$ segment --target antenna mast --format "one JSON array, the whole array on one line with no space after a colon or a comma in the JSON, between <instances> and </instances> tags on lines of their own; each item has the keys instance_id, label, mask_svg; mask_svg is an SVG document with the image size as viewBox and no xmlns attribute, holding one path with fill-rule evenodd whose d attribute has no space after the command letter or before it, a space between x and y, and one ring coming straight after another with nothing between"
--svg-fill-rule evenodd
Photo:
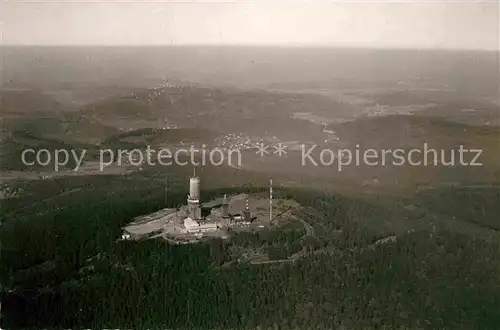
<instances>
[{"instance_id":1,"label":"antenna mast","mask_svg":"<svg viewBox=\"0 0 500 330\"><path fill-rule=\"evenodd\" d=\"M272 210L273 212L272 205L273 207L272 202L273 197L272 192L272 179L271 177L270 182L269 195L270 211L270 217L269 221L271 222L273 218L273 214Z\"/></svg>"},{"instance_id":2,"label":"antenna mast","mask_svg":"<svg viewBox=\"0 0 500 330\"><path fill-rule=\"evenodd\" d=\"M164 195L165 201L165 207L168 207L168 175L166 175L165 188L165 197Z\"/></svg>"}]
</instances>

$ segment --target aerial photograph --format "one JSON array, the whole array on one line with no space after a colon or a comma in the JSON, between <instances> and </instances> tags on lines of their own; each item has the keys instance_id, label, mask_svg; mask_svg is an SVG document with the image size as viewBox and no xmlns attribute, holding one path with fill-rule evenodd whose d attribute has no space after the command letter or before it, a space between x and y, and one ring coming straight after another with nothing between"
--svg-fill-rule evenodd
<instances>
[{"instance_id":1,"label":"aerial photograph","mask_svg":"<svg viewBox=\"0 0 500 330\"><path fill-rule=\"evenodd\" d=\"M250 330L327 329L357 330L500 329L500 1L408 0L209 0L4 0L0 4L0 329L246 329Z\"/></svg>"}]
</instances>

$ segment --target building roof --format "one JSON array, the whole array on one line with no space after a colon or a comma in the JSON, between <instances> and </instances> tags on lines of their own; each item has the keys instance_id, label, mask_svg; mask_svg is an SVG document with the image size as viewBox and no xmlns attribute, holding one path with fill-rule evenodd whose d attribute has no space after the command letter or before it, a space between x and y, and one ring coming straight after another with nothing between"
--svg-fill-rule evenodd
<instances>
[{"instance_id":1,"label":"building roof","mask_svg":"<svg viewBox=\"0 0 500 330\"><path fill-rule=\"evenodd\" d=\"M150 214L139 216L133 219L132 224L131 222L132 225L137 224L141 224L153 221L153 220L157 220L162 218L177 211L175 208L165 208Z\"/></svg>"},{"instance_id":2,"label":"building roof","mask_svg":"<svg viewBox=\"0 0 500 330\"><path fill-rule=\"evenodd\" d=\"M212 223L204 223L199 225L199 229L216 229L218 227L217 223L216 223L210 222Z\"/></svg>"},{"instance_id":3,"label":"building roof","mask_svg":"<svg viewBox=\"0 0 500 330\"><path fill-rule=\"evenodd\" d=\"M187 229L198 228L200 226L198 222L194 220L189 217L188 217L184 219L184 225L186 228Z\"/></svg>"},{"instance_id":4,"label":"building roof","mask_svg":"<svg viewBox=\"0 0 500 330\"><path fill-rule=\"evenodd\" d=\"M221 206L223 204L223 200L222 198L218 198L206 203L203 203L201 206L204 208L215 208Z\"/></svg>"}]
</instances>

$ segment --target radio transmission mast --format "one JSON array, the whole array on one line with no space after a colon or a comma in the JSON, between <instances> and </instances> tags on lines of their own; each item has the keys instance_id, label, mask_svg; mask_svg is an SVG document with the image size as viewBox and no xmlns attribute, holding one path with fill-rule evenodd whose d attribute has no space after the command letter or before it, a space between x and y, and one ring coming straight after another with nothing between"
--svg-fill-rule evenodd
<instances>
[{"instance_id":1,"label":"radio transmission mast","mask_svg":"<svg viewBox=\"0 0 500 330\"><path fill-rule=\"evenodd\" d=\"M168 207L168 175L166 175L165 182L165 186L164 197L165 207Z\"/></svg>"},{"instance_id":2,"label":"radio transmission mast","mask_svg":"<svg viewBox=\"0 0 500 330\"><path fill-rule=\"evenodd\" d=\"M272 192L272 179L270 179L269 195L270 211L270 216L269 221L271 222L273 218L273 212L272 203L273 197Z\"/></svg>"}]
</instances>

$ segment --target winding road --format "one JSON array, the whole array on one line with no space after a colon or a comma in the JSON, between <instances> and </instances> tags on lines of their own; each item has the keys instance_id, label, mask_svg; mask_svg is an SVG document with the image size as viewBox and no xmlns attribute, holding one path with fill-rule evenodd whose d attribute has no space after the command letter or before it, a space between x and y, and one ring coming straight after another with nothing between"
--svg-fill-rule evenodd
<instances>
[{"instance_id":1,"label":"winding road","mask_svg":"<svg viewBox=\"0 0 500 330\"><path fill-rule=\"evenodd\" d=\"M299 219L299 221L303 224L306 231L306 235L309 236L315 236L314 230L312 226L304 220L303 219Z\"/></svg>"}]
</instances>

